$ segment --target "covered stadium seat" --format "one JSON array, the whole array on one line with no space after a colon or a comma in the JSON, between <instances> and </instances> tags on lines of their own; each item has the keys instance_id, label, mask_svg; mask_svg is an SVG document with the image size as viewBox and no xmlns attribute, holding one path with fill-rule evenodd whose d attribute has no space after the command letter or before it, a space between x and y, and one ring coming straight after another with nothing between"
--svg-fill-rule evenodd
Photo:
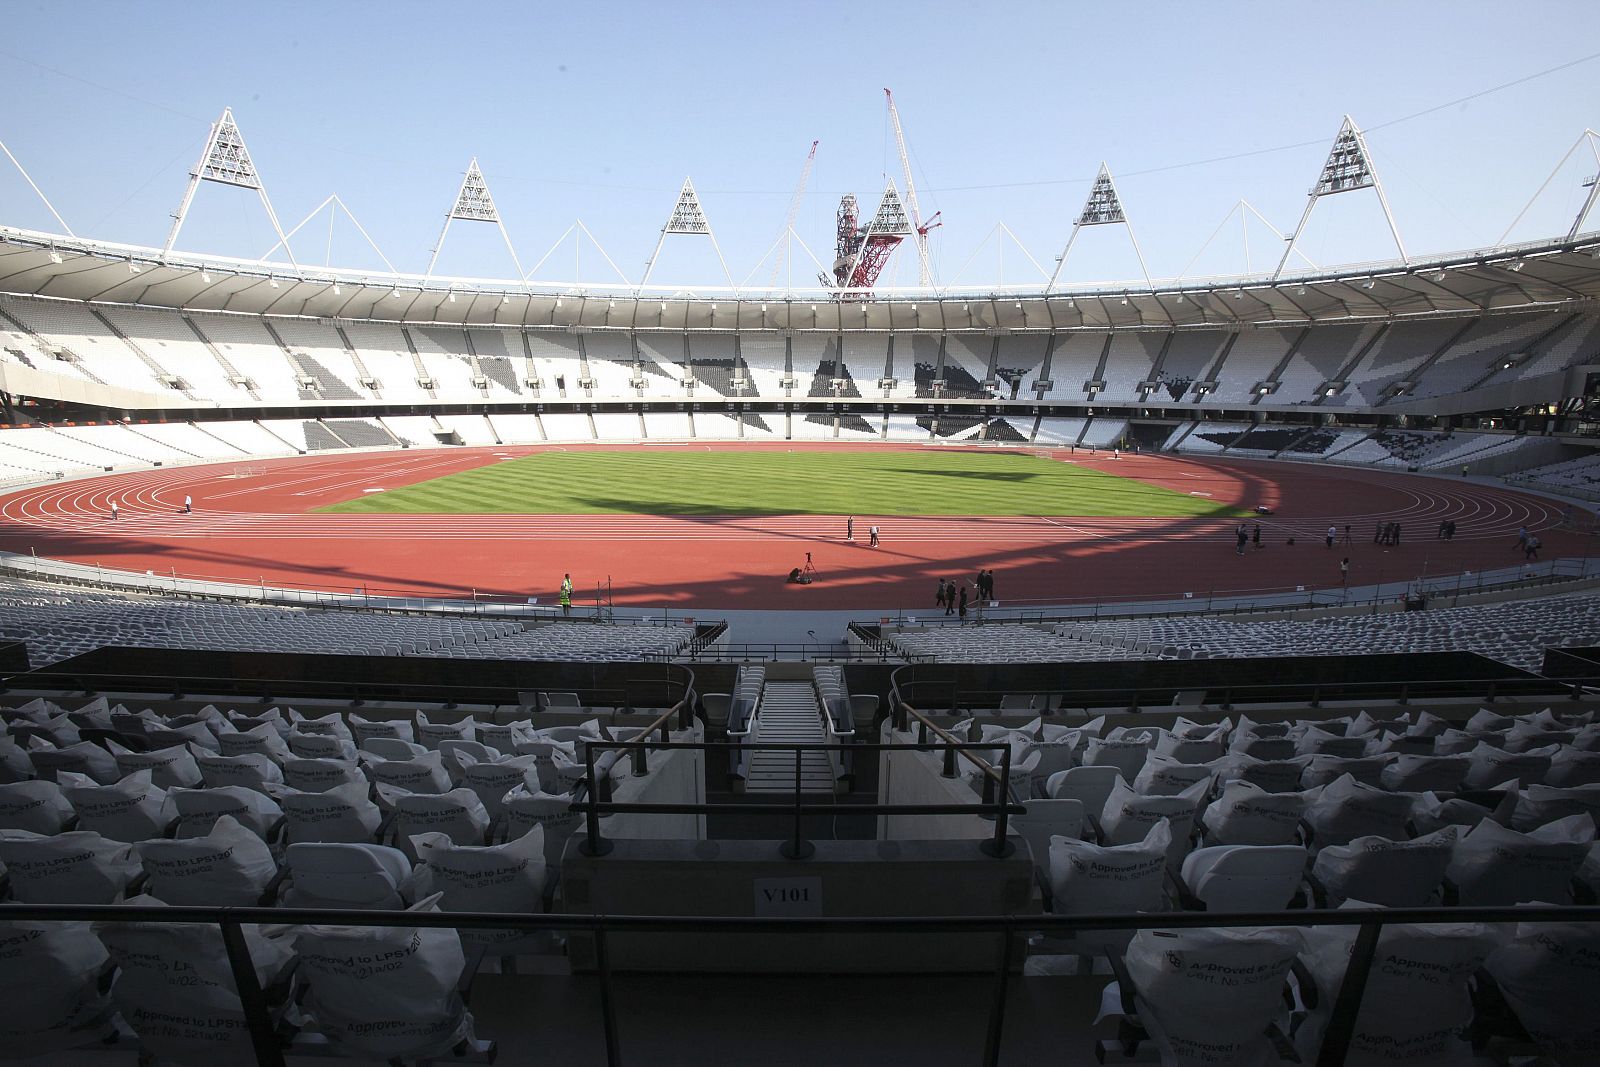
<instances>
[{"instance_id":1,"label":"covered stadium seat","mask_svg":"<svg viewBox=\"0 0 1600 1067\"><path fill-rule=\"evenodd\" d=\"M58 782L41 779L30 779L18 782L0 785L0 830L21 830L44 835L55 834L65 829L77 815Z\"/></svg>"},{"instance_id":2,"label":"covered stadium seat","mask_svg":"<svg viewBox=\"0 0 1600 1067\"><path fill-rule=\"evenodd\" d=\"M368 787L363 783L349 783L319 792L308 792L286 789L280 792L278 802L284 814L284 841L289 842L369 842L374 840L382 821L382 814L378 806L368 796Z\"/></svg>"},{"instance_id":3,"label":"covered stadium seat","mask_svg":"<svg viewBox=\"0 0 1600 1067\"><path fill-rule=\"evenodd\" d=\"M139 874L139 861L131 846L105 838L94 831L69 831L48 836L17 830L0 831L0 861L9 876L11 899L19 903L42 904L106 904L115 902Z\"/></svg>"},{"instance_id":4,"label":"covered stadium seat","mask_svg":"<svg viewBox=\"0 0 1600 1067\"><path fill-rule=\"evenodd\" d=\"M148 878L147 893L168 904L202 906L269 906L275 893L278 869L271 850L261 838L229 815L222 815L205 836L182 839L152 839L134 846Z\"/></svg>"},{"instance_id":5,"label":"covered stadium seat","mask_svg":"<svg viewBox=\"0 0 1600 1067\"><path fill-rule=\"evenodd\" d=\"M1091 767L1076 767L1057 772L1047 780L1046 793L1050 798L1077 800L1097 822L1114 785L1121 779L1121 771L1112 765Z\"/></svg>"},{"instance_id":6,"label":"covered stadium seat","mask_svg":"<svg viewBox=\"0 0 1600 1067\"><path fill-rule=\"evenodd\" d=\"M1320 849L1312 866L1312 885L1318 907L1338 907L1347 899L1391 907L1422 907L1433 903L1442 885L1459 834L1456 827L1448 826L1428 835L1403 842L1377 837L1357 838L1344 845L1335 845Z\"/></svg>"}]
</instances>

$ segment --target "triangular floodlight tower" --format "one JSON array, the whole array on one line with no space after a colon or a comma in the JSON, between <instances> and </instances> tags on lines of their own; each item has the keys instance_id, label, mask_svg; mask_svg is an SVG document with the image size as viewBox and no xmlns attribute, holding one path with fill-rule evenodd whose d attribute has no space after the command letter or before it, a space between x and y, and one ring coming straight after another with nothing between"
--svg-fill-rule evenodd
<instances>
[{"instance_id":1,"label":"triangular floodlight tower","mask_svg":"<svg viewBox=\"0 0 1600 1067\"><path fill-rule=\"evenodd\" d=\"M431 255L426 276L431 277L451 224L455 220L495 223L505 243L520 280L524 275L513 245L493 200L475 156L470 162L453 205L447 213L441 234Z\"/></svg>"},{"instance_id":2,"label":"triangular floodlight tower","mask_svg":"<svg viewBox=\"0 0 1600 1067\"><path fill-rule=\"evenodd\" d=\"M1274 280L1280 276L1320 197L1370 188L1375 191L1403 264L1408 260L1395 220L1374 167L1362 132L1346 114L1317 182L1308 193L1309 199L1299 224L1288 239L1283 255L1272 276Z\"/></svg>"},{"instance_id":3,"label":"triangular floodlight tower","mask_svg":"<svg viewBox=\"0 0 1600 1067\"><path fill-rule=\"evenodd\" d=\"M1507 238L1523 217L1549 186L1579 147L1587 143L1598 167L1600 167L1600 135L1591 129L1586 129L1567 151L1544 182L1508 226L1497 243L1503 245ZM1584 179L1583 185L1589 190L1584 201L1564 239L1570 241L1577 236L1584 221L1600 198L1600 171Z\"/></svg>"},{"instance_id":4,"label":"triangular floodlight tower","mask_svg":"<svg viewBox=\"0 0 1600 1067\"><path fill-rule=\"evenodd\" d=\"M706 236L710 239L730 288L736 288L712 229L699 201L691 179L686 177L669 218L661 230L657 243L646 265L640 286L647 285L655 263L668 235Z\"/></svg>"},{"instance_id":5,"label":"triangular floodlight tower","mask_svg":"<svg viewBox=\"0 0 1600 1067\"><path fill-rule=\"evenodd\" d=\"M4 142L0 140L0 148L29 186L44 204L49 211L68 236L76 236L26 170L11 152Z\"/></svg>"},{"instance_id":6,"label":"triangular floodlight tower","mask_svg":"<svg viewBox=\"0 0 1600 1067\"><path fill-rule=\"evenodd\" d=\"M874 285L886 261L906 237L913 237L917 233L892 178L887 183L875 213L863 232L854 256L850 261L850 269L844 274L846 289L869 289Z\"/></svg>"},{"instance_id":7,"label":"triangular floodlight tower","mask_svg":"<svg viewBox=\"0 0 1600 1067\"><path fill-rule=\"evenodd\" d=\"M286 247L285 242L292 237L325 209L329 211L329 252L324 266L331 266L331 249L333 225L336 217L335 207L342 211L373 250L388 268L391 273L399 273L392 263L337 194L331 194L284 235L277 243L259 258L264 260L280 247Z\"/></svg>"},{"instance_id":8,"label":"triangular floodlight tower","mask_svg":"<svg viewBox=\"0 0 1600 1067\"><path fill-rule=\"evenodd\" d=\"M1087 226L1120 224L1125 227L1147 285L1151 285L1149 273L1132 226L1123 209L1108 166L1102 162L1083 209L1074 224L1068 241L1045 288L1046 294L1052 289L1066 262L1071 249L1081 229Z\"/></svg>"},{"instance_id":9,"label":"triangular floodlight tower","mask_svg":"<svg viewBox=\"0 0 1600 1067\"><path fill-rule=\"evenodd\" d=\"M165 262L176 242L197 189L202 180L256 191L276 234L291 263L298 267L259 174L255 167L230 108L225 108L220 118L212 127L198 161L190 173L190 179L162 252L161 261Z\"/></svg>"}]
</instances>

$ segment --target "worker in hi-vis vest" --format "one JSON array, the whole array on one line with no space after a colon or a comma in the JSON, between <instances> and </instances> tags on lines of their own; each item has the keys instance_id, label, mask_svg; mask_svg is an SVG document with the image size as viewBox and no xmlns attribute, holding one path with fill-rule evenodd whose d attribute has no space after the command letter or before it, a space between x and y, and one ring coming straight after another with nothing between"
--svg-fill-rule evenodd
<instances>
[{"instance_id":1,"label":"worker in hi-vis vest","mask_svg":"<svg viewBox=\"0 0 1600 1067\"><path fill-rule=\"evenodd\" d=\"M560 590L559 602L564 615L570 615L571 608L573 584L569 573L564 575Z\"/></svg>"}]
</instances>

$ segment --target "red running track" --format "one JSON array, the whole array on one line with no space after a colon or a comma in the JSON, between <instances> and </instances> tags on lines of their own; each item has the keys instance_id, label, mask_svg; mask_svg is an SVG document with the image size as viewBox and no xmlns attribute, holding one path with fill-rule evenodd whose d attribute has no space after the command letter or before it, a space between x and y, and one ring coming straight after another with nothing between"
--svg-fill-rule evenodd
<instances>
[{"instance_id":1,"label":"red running track","mask_svg":"<svg viewBox=\"0 0 1600 1067\"><path fill-rule=\"evenodd\" d=\"M1274 508L1261 522L1263 548L1238 556L1233 546L1237 519L1030 517L855 517L855 542L846 542L843 516L691 518L639 516L313 514L315 507L528 454L549 446L507 446L343 454L159 469L52 484L0 496L0 548L113 569L341 592L443 596L477 593L553 598L563 573L570 572L583 600L609 576L617 604L730 609L932 609L937 578L971 579L981 567L994 570L997 597L1006 605L1339 587L1339 559L1351 558L1351 586L1520 564L1515 532L1524 524L1544 540L1543 559L1589 552L1589 538L1555 529L1564 505L1531 495L1462 480L1297 463L1055 451L1054 458L1211 498L1220 505ZM810 551L820 578L810 586L787 585L782 579ZM1400 547L1373 545L1375 523L1402 522ZM1350 524L1354 544L1325 548L1325 529ZM685 448L889 447L733 443ZM1448 518L1459 523L1454 541L1436 540L1438 525ZM879 525L881 547L867 547L867 529ZM194 514L181 513L185 495L194 497Z\"/></svg>"}]
</instances>

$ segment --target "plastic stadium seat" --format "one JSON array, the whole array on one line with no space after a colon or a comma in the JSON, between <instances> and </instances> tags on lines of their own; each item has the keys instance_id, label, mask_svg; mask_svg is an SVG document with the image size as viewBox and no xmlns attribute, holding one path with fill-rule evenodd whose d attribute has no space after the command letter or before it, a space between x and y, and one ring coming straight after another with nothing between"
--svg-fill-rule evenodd
<instances>
[{"instance_id":1,"label":"plastic stadium seat","mask_svg":"<svg viewBox=\"0 0 1600 1067\"><path fill-rule=\"evenodd\" d=\"M282 819L282 812L278 804L263 793L237 786L199 789L173 789L168 792L178 817L176 836L182 838L207 834L220 817L228 815L265 840L275 834Z\"/></svg>"},{"instance_id":2,"label":"plastic stadium seat","mask_svg":"<svg viewBox=\"0 0 1600 1067\"><path fill-rule=\"evenodd\" d=\"M379 795L394 811L390 832L398 847L409 857L415 856L411 839L413 835L434 832L446 834L456 845L482 845L490 825L490 819L484 805L470 789L458 788L442 794L419 794L405 793L388 786L379 786Z\"/></svg>"},{"instance_id":3,"label":"plastic stadium seat","mask_svg":"<svg viewBox=\"0 0 1600 1067\"><path fill-rule=\"evenodd\" d=\"M412 872L412 863L400 849L369 843L327 843L297 842L289 845L284 853L288 875L282 898L284 906L296 908L328 908L403 909L402 887Z\"/></svg>"},{"instance_id":4,"label":"plastic stadium seat","mask_svg":"<svg viewBox=\"0 0 1600 1067\"><path fill-rule=\"evenodd\" d=\"M1025 802L1026 814L1011 817L1010 825L1028 844L1036 871L1048 886L1050 843L1053 837L1082 838L1085 827L1085 809L1081 801L1067 799L1033 799Z\"/></svg>"},{"instance_id":5,"label":"plastic stadium seat","mask_svg":"<svg viewBox=\"0 0 1600 1067\"><path fill-rule=\"evenodd\" d=\"M386 760L409 760L428 751L423 745L405 739L384 735L375 735L362 739L360 746L361 750L372 753Z\"/></svg>"},{"instance_id":6,"label":"plastic stadium seat","mask_svg":"<svg viewBox=\"0 0 1600 1067\"><path fill-rule=\"evenodd\" d=\"M127 776L114 785L102 786L86 776L61 771L57 780L79 818L79 828L97 832L110 839L130 843L165 835L175 820L175 811L164 791L152 785L152 771L144 770Z\"/></svg>"},{"instance_id":7,"label":"plastic stadium seat","mask_svg":"<svg viewBox=\"0 0 1600 1067\"><path fill-rule=\"evenodd\" d=\"M1046 792L1049 798L1075 800L1081 803L1086 813L1096 821L1116 782L1121 780L1120 770L1113 766L1076 767L1055 773L1046 782Z\"/></svg>"},{"instance_id":8,"label":"plastic stadium seat","mask_svg":"<svg viewBox=\"0 0 1600 1067\"><path fill-rule=\"evenodd\" d=\"M1286 908L1302 885L1307 857L1306 848L1298 845L1223 845L1197 849L1184 859L1180 880L1187 890L1186 906L1196 903L1205 910L1227 912L1271 911Z\"/></svg>"}]
</instances>

